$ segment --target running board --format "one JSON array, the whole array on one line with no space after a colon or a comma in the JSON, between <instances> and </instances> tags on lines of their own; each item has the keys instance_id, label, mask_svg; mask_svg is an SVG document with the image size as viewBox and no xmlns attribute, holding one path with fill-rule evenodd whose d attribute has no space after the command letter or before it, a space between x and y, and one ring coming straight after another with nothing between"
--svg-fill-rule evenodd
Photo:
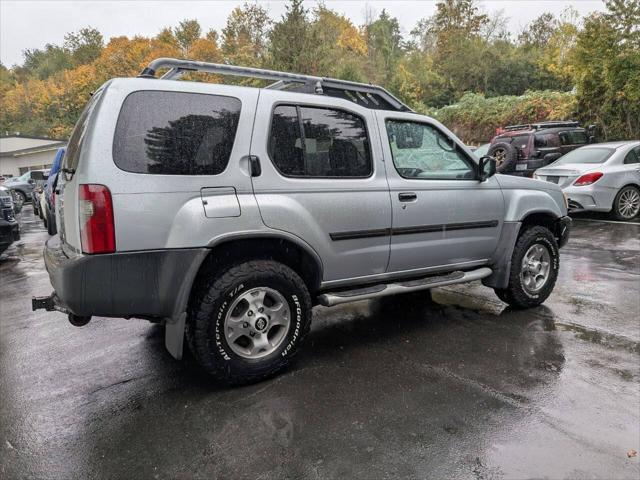
<instances>
[{"instance_id":1,"label":"running board","mask_svg":"<svg viewBox=\"0 0 640 480\"><path fill-rule=\"evenodd\" d=\"M448 285L468 282L482 279L489 276L493 273L491 269L487 267L483 267L475 270L463 272L457 271L442 275L425 277L423 278L393 283L375 285L346 291L328 292L318 296L318 300L320 304L327 307L350 302L422 290Z\"/></svg>"}]
</instances>

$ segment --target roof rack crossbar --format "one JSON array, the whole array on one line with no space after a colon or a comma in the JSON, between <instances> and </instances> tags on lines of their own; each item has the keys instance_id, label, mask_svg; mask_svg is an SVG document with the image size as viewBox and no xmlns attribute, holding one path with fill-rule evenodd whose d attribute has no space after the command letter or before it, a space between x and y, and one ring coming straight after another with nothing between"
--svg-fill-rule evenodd
<instances>
[{"instance_id":1,"label":"roof rack crossbar","mask_svg":"<svg viewBox=\"0 0 640 480\"><path fill-rule=\"evenodd\" d=\"M393 108L402 111L413 111L385 89L378 86L344 80L255 68L169 58L159 58L149 63L138 76L142 78L154 78L160 68L169 68L168 72L163 75L161 79L178 79L185 71L198 71L223 75L247 77L275 81L267 88L282 89L293 83L305 86L317 94L325 93L323 89L334 89L352 92L361 97L366 94L377 95Z\"/></svg>"}]
</instances>

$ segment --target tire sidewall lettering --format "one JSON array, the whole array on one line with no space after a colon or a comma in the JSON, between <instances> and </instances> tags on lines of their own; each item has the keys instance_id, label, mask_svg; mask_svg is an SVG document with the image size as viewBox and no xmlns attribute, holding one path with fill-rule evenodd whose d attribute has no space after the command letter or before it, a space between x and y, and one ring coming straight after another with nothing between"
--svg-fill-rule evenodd
<instances>
[{"instance_id":1,"label":"tire sidewall lettering","mask_svg":"<svg viewBox=\"0 0 640 480\"><path fill-rule=\"evenodd\" d=\"M232 289L223 297L224 299L217 311L215 318L214 335L215 343L215 347L218 351L221 357L226 361L231 361L231 356L227 352L222 338L224 334L224 321L227 307L231 304L233 300L244 288L244 284L242 283Z\"/></svg>"},{"instance_id":2,"label":"tire sidewall lettering","mask_svg":"<svg viewBox=\"0 0 640 480\"><path fill-rule=\"evenodd\" d=\"M245 290L254 286L246 286L243 284L239 284L227 292L222 298L221 304L216 310L214 326L214 348L225 361L230 361L237 356L227 351L226 344L223 340L224 332L224 323L227 311L235 298ZM287 299L292 312L295 312L295 322L290 328L288 335L290 338L286 345L280 353L280 356L284 357L288 356L298 341L301 332L303 315L303 307L298 295L294 294L285 294L277 288Z\"/></svg>"}]
</instances>

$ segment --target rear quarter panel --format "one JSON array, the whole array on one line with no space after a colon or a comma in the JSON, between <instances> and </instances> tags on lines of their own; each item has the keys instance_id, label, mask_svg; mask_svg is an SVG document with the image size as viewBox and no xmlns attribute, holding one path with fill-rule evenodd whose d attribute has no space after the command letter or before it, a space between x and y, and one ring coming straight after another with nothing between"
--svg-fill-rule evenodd
<instances>
[{"instance_id":1,"label":"rear quarter panel","mask_svg":"<svg viewBox=\"0 0 640 480\"><path fill-rule=\"evenodd\" d=\"M260 228L262 224L253 195L248 169L248 156L258 93L257 89L203 83L140 79L114 79L104 93L100 104L89 125L79 164L70 195L65 194L67 225L71 225L76 244L80 246L77 207L77 184L92 183L105 185L110 189L113 201L117 251L126 251L207 246L227 231L240 231L251 227ZM219 175L168 175L131 173L118 168L113 159L114 133L122 104L130 93L141 90L156 90L221 95L239 98L242 104L236 136L230 159L225 171ZM202 188L232 186L236 189L241 216L222 218L206 218L201 194Z\"/></svg>"}]
</instances>

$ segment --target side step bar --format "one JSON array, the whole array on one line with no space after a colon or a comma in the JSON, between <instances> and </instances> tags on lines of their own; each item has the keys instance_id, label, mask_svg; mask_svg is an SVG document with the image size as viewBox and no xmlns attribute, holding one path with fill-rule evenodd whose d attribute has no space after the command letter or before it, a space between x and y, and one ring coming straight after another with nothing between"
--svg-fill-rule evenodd
<instances>
[{"instance_id":1,"label":"side step bar","mask_svg":"<svg viewBox=\"0 0 640 480\"><path fill-rule=\"evenodd\" d=\"M492 270L486 266L475 270L466 272L458 271L450 273L444 275L432 276L401 282L382 284L345 291L329 292L319 295L318 300L321 305L326 306L332 306L344 303L392 295L417 291L448 285L468 282L485 278L492 274Z\"/></svg>"}]
</instances>

